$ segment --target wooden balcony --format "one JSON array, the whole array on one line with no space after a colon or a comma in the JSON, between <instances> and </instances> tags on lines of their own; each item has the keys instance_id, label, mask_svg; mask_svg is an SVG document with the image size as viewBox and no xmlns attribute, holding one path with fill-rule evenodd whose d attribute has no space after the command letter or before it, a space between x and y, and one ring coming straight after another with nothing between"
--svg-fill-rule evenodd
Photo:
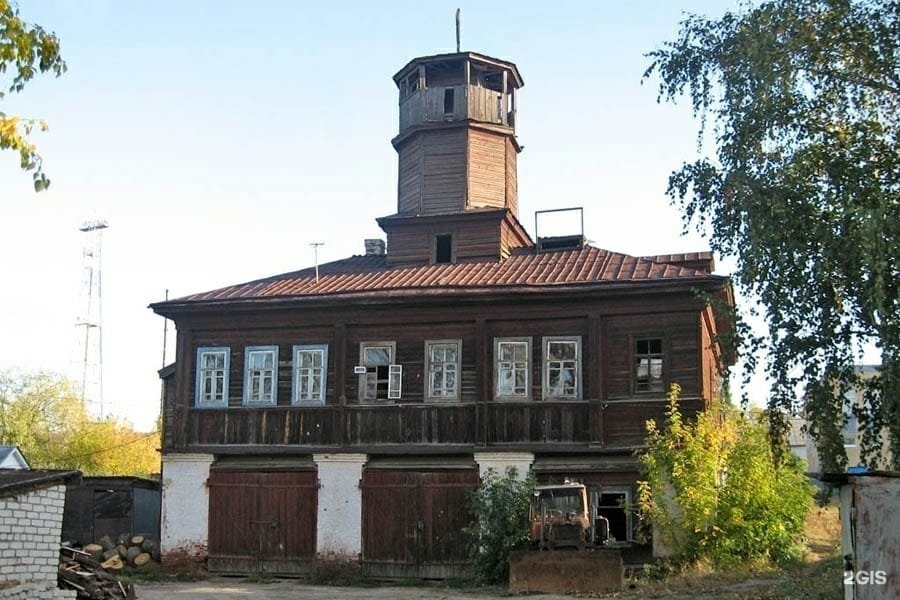
<instances>
[{"instance_id":1,"label":"wooden balcony","mask_svg":"<svg viewBox=\"0 0 900 600\"><path fill-rule=\"evenodd\" d=\"M429 447L446 450L454 446L470 449L478 447L629 447L643 444L646 419L663 419L666 400L637 398L605 402L593 401L558 401L400 404L300 407L189 409L181 449L254 446L258 449L270 446L304 448L314 451L320 449L338 448L368 450L384 447ZM681 406L687 414L699 408L699 402L685 401Z\"/></svg>"}]
</instances>

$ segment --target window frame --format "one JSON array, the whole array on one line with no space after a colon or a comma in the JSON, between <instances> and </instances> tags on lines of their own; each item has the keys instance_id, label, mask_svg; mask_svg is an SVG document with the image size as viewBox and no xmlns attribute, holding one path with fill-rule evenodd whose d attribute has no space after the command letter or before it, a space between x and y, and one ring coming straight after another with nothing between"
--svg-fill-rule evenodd
<instances>
[{"instance_id":1,"label":"window frame","mask_svg":"<svg viewBox=\"0 0 900 600\"><path fill-rule=\"evenodd\" d=\"M571 401L583 399L582 372L583 359L582 346L582 336L578 335L573 335L569 336L542 336L542 399L547 400ZM549 372L550 368L549 353L549 348L550 344L555 342L574 342L576 355L575 360L575 393L571 395L552 395L549 386Z\"/></svg>"},{"instance_id":2,"label":"window frame","mask_svg":"<svg viewBox=\"0 0 900 600\"><path fill-rule=\"evenodd\" d=\"M492 366L494 370L494 374L493 378L494 382L494 400L511 402L532 400L533 361L532 350L533 339L529 336L522 336L520 337L494 337L494 353ZM525 371L526 375L525 394L507 394L505 395L500 393L500 346L505 343L524 343L526 346L526 364Z\"/></svg>"},{"instance_id":3,"label":"window frame","mask_svg":"<svg viewBox=\"0 0 900 600\"><path fill-rule=\"evenodd\" d=\"M297 344L292 346L292 381L291 402L293 406L324 406L326 403L328 370L328 344ZM301 399L299 396L301 388L300 383L300 367L299 354L302 352L321 352L322 356L321 386L320 390L319 397L314 399Z\"/></svg>"},{"instance_id":4,"label":"window frame","mask_svg":"<svg viewBox=\"0 0 900 600\"><path fill-rule=\"evenodd\" d=\"M244 378L243 401L244 406L258 407L273 406L277 405L278 378L279 362L277 345L266 345L262 346L246 346L244 350ZM250 371L250 367L251 353L271 352L273 355L272 380L272 396L271 400L251 400Z\"/></svg>"},{"instance_id":5,"label":"window frame","mask_svg":"<svg viewBox=\"0 0 900 600\"><path fill-rule=\"evenodd\" d=\"M376 385L376 398L372 399L366 398L365 394L366 388L366 380L368 373L358 375L358 402L361 404L368 404L370 405L392 403L399 398L391 398L390 380L391 374L390 366L395 366L396 354L396 341L361 341L359 344L359 359L358 366L362 367L366 366L365 361L365 351L367 348L380 347L387 347L389 350L389 357L388 364L383 366L387 367L387 379L388 384L387 395L385 398L377 398L377 382ZM402 372L401 374L401 383L402 381Z\"/></svg>"},{"instance_id":6,"label":"window frame","mask_svg":"<svg viewBox=\"0 0 900 600\"><path fill-rule=\"evenodd\" d=\"M666 338L661 335L633 335L631 338L631 347L632 391L633 395L640 395L665 394L668 388L667 381L668 370L666 357L668 354L666 351L667 347ZM637 362L639 357L645 357L652 358L658 356L662 362L660 374L661 389L639 389L638 372L638 366ZM638 354L637 344L643 341L650 342L659 340L660 344L660 353L649 352L645 354ZM649 385L649 370L648 372L648 387Z\"/></svg>"},{"instance_id":7,"label":"window frame","mask_svg":"<svg viewBox=\"0 0 900 600\"><path fill-rule=\"evenodd\" d=\"M435 340L426 340L424 344L425 350L425 358L424 371L425 375L424 390L424 395L427 402L458 402L461 398L461 379L462 339L437 339ZM455 383L452 395L434 395L432 387L432 380L431 376L432 368L432 356L431 349L435 346L449 346L456 345L456 354L455 369Z\"/></svg>"},{"instance_id":8,"label":"window frame","mask_svg":"<svg viewBox=\"0 0 900 600\"><path fill-rule=\"evenodd\" d=\"M201 346L197 348L195 356L195 389L194 408L224 408L228 406L229 396L229 391L231 356L231 351L229 346ZM220 353L224 354L224 360L222 390L223 400L204 401L202 398L203 395L202 356L209 353Z\"/></svg>"}]
</instances>

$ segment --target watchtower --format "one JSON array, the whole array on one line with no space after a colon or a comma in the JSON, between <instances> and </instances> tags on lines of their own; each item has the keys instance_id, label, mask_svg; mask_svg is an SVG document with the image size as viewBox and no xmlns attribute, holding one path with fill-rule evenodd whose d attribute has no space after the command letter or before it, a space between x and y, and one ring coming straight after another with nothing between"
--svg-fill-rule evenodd
<instances>
[{"instance_id":1,"label":"watchtower","mask_svg":"<svg viewBox=\"0 0 900 600\"><path fill-rule=\"evenodd\" d=\"M399 134L391 141L399 155L398 198L398 215L406 216L447 214L486 208L506 208L517 215L517 156L521 149L515 137L516 90L524 85L517 67L512 63L470 52L414 58L393 77L399 91Z\"/></svg>"}]
</instances>

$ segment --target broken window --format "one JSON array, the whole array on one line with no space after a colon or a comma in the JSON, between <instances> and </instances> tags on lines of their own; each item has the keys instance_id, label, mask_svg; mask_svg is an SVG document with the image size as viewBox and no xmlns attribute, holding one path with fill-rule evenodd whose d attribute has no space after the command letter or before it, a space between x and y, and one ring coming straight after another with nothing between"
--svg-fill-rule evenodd
<instances>
[{"instance_id":1,"label":"broken window","mask_svg":"<svg viewBox=\"0 0 900 600\"><path fill-rule=\"evenodd\" d=\"M277 346L250 346L245 349L245 375L244 404L267 404L272 405L276 404L276 395L278 352Z\"/></svg>"},{"instance_id":2,"label":"broken window","mask_svg":"<svg viewBox=\"0 0 900 600\"><path fill-rule=\"evenodd\" d=\"M459 399L459 391L460 351L461 345L461 340L426 341L426 370L428 378L427 389L427 395L429 399L440 400Z\"/></svg>"},{"instance_id":3,"label":"broken window","mask_svg":"<svg viewBox=\"0 0 900 600\"><path fill-rule=\"evenodd\" d=\"M293 388L293 404L325 404L325 399L327 368L327 345L298 345L293 348L294 355L293 360L294 377Z\"/></svg>"},{"instance_id":4,"label":"broken window","mask_svg":"<svg viewBox=\"0 0 900 600\"><path fill-rule=\"evenodd\" d=\"M545 337L543 341L544 369L544 398L556 398L579 399L581 395L580 385L581 341L580 335L570 337Z\"/></svg>"},{"instance_id":5,"label":"broken window","mask_svg":"<svg viewBox=\"0 0 900 600\"><path fill-rule=\"evenodd\" d=\"M663 368L664 360L662 339L658 338L651 339L639 339L635 341L635 359L636 373L635 390L639 392L662 392L666 390L663 379Z\"/></svg>"},{"instance_id":6,"label":"broken window","mask_svg":"<svg viewBox=\"0 0 900 600\"><path fill-rule=\"evenodd\" d=\"M454 88L447 88L444 92L444 115L451 115L455 112L454 107Z\"/></svg>"},{"instance_id":7,"label":"broken window","mask_svg":"<svg viewBox=\"0 0 900 600\"><path fill-rule=\"evenodd\" d=\"M228 386L230 359L230 349L226 347L201 347L197 349L195 405L199 407L210 407L227 406L228 400Z\"/></svg>"},{"instance_id":8,"label":"broken window","mask_svg":"<svg viewBox=\"0 0 900 600\"><path fill-rule=\"evenodd\" d=\"M391 367L400 367L400 365L392 365L397 347L395 342L363 342L360 346L360 379L360 400L364 402L374 402L400 398L401 388L402 370L392 370Z\"/></svg>"},{"instance_id":9,"label":"broken window","mask_svg":"<svg viewBox=\"0 0 900 600\"><path fill-rule=\"evenodd\" d=\"M496 381L495 398L500 399L528 399L530 395L530 354L531 342L530 338L496 338L495 343L495 363Z\"/></svg>"}]
</instances>

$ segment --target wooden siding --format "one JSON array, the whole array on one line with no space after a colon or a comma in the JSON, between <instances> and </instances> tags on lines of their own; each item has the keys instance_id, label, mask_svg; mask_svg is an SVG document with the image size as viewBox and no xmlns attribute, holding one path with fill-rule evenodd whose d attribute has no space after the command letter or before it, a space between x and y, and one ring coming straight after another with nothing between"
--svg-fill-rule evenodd
<instances>
[{"instance_id":1,"label":"wooden siding","mask_svg":"<svg viewBox=\"0 0 900 600\"><path fill-rule=\"evenodd\" d=\"M507 163L506 158L506 136L501 134L487 132L469 128L468 135L468 157L467 208L481 208L485 207L504 208L506 204Z\"/></svg>"},{"instance_id":2,"label":"wooden siding","mask_svg":"<svg viewBox=\"0 0 900 600\"><path fill-rule=\"evenodd\" d=\"M467 571L465 539L462 531L469 521L466 493L478 485L479 479L477 469L423 472L414 470L365 469L362 482L362 567L365 574L370 576L394 578L443 578L464 576Z\"/></svg>"},{"instance_id":3,"label":"wooden siding","mask_svg":"<svg viewBox=\"0 0 900 600\"><path fill-rule=\"evenodd\" d=\"M438 449L492 447L516 448L609 447L640 445L645 419L664 415L666 394L632 392L634 338L659 336L664 340L666 380L681 382L685 401L709 402L713 386L706 382L715 367L702 365L711 351L701 330L702 305L687 292L680 296L654 298L505 303L424 307L413 310L387 306L340 310L279 311L225 318L197 317L179 325L175 386L167 384L164 398L167 450L181 451L247 447L314 450L338 448L364 450L407 447ZM358 363L360 342L383 340L396 342L396 363L403 365L402 398L395 402L359 406L358 377L352 370ZM580 336L582 345L582 401L542 400L543 336ZM532 339L531 400L522 402L494 401L494 338L524 336ZM327 398L324 406L290 406L292 344L329 344ZM194 407L194 363L197 346L220 345L231 347L230 398L229 409ZM279 346L278 405L264 408L242 407L244 346L271 344ZM425 340L461 339L460 399L443 402L426 402Z\"/></svg>"},{"instance_id":4,"label":"wooden siding","mask_svg":"<svg viewBox=\"0 0 900 600\"><path fill-rule=\"evenodd\" d=\"M413 223L393 226L387 235L388 255L388 264L393 265L420 264L430 264L434 257L434 239L436 235L451 234L453 241L453 253L456 261L488 258L499 259L500 237L500 225L495 221L483 220L476 223L463 223L450 220L443 224L426 225Z\"/></svg>"},{"instance_id":5,"label":"wooden siding","mask_svg":"<svg viewBox=\"0 0 900 600\"><path fill-rule=\"evenodd\" d=\"M421 215L442 214L461 210L464 206L466 190L466 128L452 128L423 132L421 141L423 150Z\"/></svg>"},{"instance_id":6,"label":"wooden siding","mask_svg":"<svg viewBox=\"0 0 900 600\"><path fill-rule=\"evenodd\" d=\"M421 140L421 136L413 136L398 149L398 213L414 215L419 214L421 209L423 156Z\"/></svg>"},{"instance_id":7,"label":"wooden siding","mask_svg":"<svg viewBox=\"0 0 900 600\"><path fill-rule=\"evenodd\" d=\"M212 469L208 483L209 491L209 552L208 567L211 572L226 573L244 573L257 572L290 575L307 574L309 562L315 556L318 484L315 471L271 472L224 470Z\"/></svg>"},{"instance_id":8,"label":"wooden siding","mask_svg":"<svg viewBox=\"0 0 900 600\"><path fill-rule=\"evenodd\" d=\"M505 141L505 161L506 165L505 172L505 192L506 196L505 201L506 207L511 211L513 215L518 216L518 195L517 172L517 164L518 150L512 139L507 137Z\"/></svg>"}]
</instances>

